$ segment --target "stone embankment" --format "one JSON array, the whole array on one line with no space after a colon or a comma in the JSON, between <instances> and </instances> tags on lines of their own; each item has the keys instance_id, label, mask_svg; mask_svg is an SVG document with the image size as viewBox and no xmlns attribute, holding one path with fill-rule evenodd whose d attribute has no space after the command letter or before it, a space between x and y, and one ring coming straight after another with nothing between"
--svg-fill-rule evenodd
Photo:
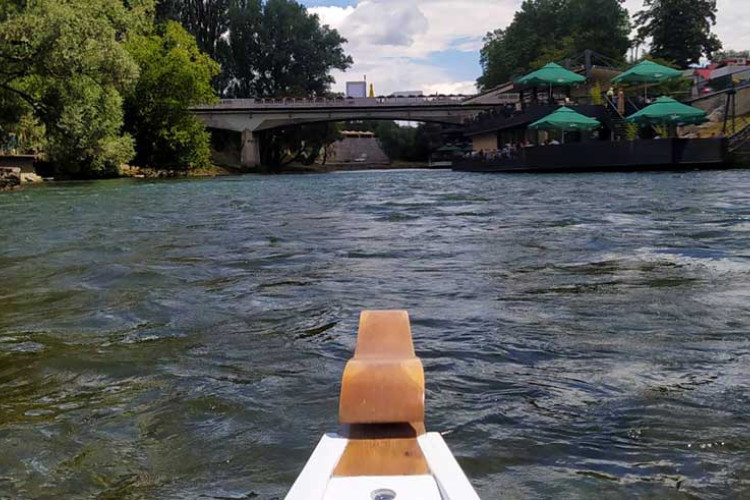
<instances>
[{"instance_id":1,"label":"stone embankment","mask_svg":"<svg viewBox=\"0 0 750 500\"><path fill-rule=\"evenodd\" d=\"M0 167L0 191L8 191L19 188L21 184L21 169L16 167Z\"/></svg>"}]
</instances>

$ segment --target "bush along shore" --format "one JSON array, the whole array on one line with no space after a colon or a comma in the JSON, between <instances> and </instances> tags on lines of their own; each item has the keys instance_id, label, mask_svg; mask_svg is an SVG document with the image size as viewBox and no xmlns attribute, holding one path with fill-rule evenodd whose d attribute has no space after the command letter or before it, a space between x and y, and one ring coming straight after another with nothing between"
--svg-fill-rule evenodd
<instances>
[{"instance_id":1,"label":"bush along shore","mask_svg":"<svg viewBox=\"0 0 750 500\"><path fill-rule=\"evenodd\" d=\"M173 178L196 177L210 177L236 175L240 175L247 172L237 168L214 165L210 165L186 169L171 169L144 167L128 165L122 165L119 169L119 177L132 178Z\"/></svg>"},{"instance_id":2,"label":"bush along shore","mask_svg":"<svg viewBox=\"0 0 750 500\"><path fill-rule=\"evenodd\" d=\"M113 178L122 174L147 177L178 177L190 175L218 175L211 158L210 135L202 122L189 111L196 105L214 103L220 98L251 98L321 96L330 95L331 69L346 70L353 62L343 49L346 40L295 0L270 0L262 2L216 2L216 8L206 9L204 2L178 2L170 0L36 0L32 2L9 2L0 12L0 60L6 77L0 84L0 147L25 153L43 154L50 167L40 170L41 176L67 180ZM269 158L314 158L330 138L325 125L290 133L277 133L266 149ZM120 169L121 164L140 166L140 172L130 168Z\"/></svg>"}]
</instances>

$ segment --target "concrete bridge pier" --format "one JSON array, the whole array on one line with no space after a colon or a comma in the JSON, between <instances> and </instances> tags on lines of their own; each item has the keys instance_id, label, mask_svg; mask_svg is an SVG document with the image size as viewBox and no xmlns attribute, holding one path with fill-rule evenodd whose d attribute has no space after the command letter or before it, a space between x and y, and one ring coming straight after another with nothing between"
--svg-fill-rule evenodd
<instances>
[{"instance_id":1,"label":"concrete bridge pier","mask_svg":"<svg viewBox=\"0 0 750 500\"><path fill-rule=\"evenodd\" d=\"M245 168L257 168L261 166L260 149L260 139L257 133L245 128L242 133L241 162L241 166Z\"/></svg>"}]
</instances>

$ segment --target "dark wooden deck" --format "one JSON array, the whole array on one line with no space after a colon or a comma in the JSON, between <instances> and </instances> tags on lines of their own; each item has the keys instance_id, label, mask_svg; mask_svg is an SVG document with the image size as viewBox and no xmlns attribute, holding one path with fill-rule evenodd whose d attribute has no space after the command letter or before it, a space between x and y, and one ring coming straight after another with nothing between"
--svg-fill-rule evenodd
<instances>
[{"instance_id":1,"label":"dark wooden deck","mask_svg":"<svg viewBox=\"0 0 750 500\"><path fill-rule=\"evenodd\" d=\"M656 170L671 169L675 170L697 168L721 168L729 165L729 153L726 139L664 139L610 142L606 141L596 141L582 142L553 146L540 146L523 149L517 158L499 160L465 159L454 162L454 170L477 172L566 172L599 171Z\"/></svg>"}]
</instances>

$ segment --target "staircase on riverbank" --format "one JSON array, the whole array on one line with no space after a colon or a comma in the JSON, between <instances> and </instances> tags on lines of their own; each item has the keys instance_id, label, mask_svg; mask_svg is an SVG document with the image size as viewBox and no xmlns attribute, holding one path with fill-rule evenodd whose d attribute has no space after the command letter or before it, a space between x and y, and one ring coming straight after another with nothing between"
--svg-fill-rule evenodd
<instances>
[{"instance_id":1,"label":"staircase on riverbank","mask_svg":"<svg viewBox=\"0 0 750 500\"><path fill-rule=\"evenodd\" d=\"M729 137L729 151L732 152L739 150L739 149L750 148L750 124L746 124L741 130Z\"/></svg>"},{"instance_id":2,"label":"staircase on riverbank","mask_svg":"<svg viewBox=\"0 0 750 500\"><path fill-rule=\"evenodd\" d=\"M732 135L729 139L728 149L730 153L732 162L735 166L750 167L750 124L749 124L735 134Z\"/></svg>"},{"instance_id":3,"label":"staircase on riverbank","mask_svg":"<svg viewBox=\"0 0 750 500\"><path fill-rule=\"evenodd\" d=\"M345 131L341 133L345 137L332 145L332 151L327 159L328 164L341 164L357 163L371 165L386 165L390 164L390 159L383 150L374 134L370 132Z\"/></svg>"}]
</instances>

